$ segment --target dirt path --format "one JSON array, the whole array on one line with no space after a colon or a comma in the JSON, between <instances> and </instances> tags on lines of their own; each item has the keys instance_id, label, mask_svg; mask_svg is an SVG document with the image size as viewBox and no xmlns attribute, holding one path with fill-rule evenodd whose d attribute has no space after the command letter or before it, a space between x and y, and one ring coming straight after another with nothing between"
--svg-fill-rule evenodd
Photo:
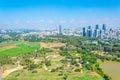
<instances>
[{"instance_id":1,"label":"dirt path","mask_svg":"<svg viewBox=\"0 0 120 80\"><path fill-rule=\"evenodd\" d=\"M23 68L22 66L18 66L18 67L12 69L6 70L5 70L3 74L2 72L2 78L5 78L6 77L11 73L17 70L19 70Z\"/></svg>"},{"instance_id":2,"label":"dirt path","mask_svg":"<svg viewBox=\"0 0 120 80\"><path fill-rule=\"evenodd\" d=\"M90 73L96 76L101 76L96 72L92 72Z\"/></svg>"}]
</instances>

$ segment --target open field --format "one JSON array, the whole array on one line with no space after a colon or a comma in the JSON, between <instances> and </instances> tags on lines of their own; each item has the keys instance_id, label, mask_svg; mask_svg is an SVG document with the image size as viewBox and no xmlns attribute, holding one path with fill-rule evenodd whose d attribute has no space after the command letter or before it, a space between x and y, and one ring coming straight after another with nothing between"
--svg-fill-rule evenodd
<instances>
[{"instance_id":1,"label":"open field","mask_svg":"<svg viewBox=\"0 0 120 80\"><path fill-rule=\"evenodd\" d=\"M110 76L111 76L112 80L120 80L120 63L116 62L115 62L109 61L111 62L105 62L101 64L101 67L106 74Z\"/></svg>"},{"instance_id":2,"label":"open field","mask_svg":"<svg viewBox=\"0 0 120 80\"><path fill-rule=\"evenodd\" d=\"M31 53L40 48L40 44L36 42L21 42L17 41L19 42L9 42L3 45L2 44L4 43L0 43L2 46L0 46L0 57L9 56L16 56L22 54ZM5 45L8 44L10 45Z\"/></svg>"},{"instance_id":3,"label":"open field","mask_svg":"<svg viewBox=\"0 0 120 80\"><path fill-rule=\"evenodd\" d=\"M65 43L47 43L41 42L39 43L43 46L40 47L48 48L52 48L65 46L67 44Z\"/></svg>"}]
</instances>

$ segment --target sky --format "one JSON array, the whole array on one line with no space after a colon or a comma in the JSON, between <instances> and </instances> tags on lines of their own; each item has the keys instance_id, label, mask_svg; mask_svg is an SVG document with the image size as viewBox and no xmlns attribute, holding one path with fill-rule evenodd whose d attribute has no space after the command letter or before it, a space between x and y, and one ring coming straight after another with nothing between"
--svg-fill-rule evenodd
<instances>
[{"instance_id":1,"label":"sky","mask_svg":"<svg viewBox=\"0 0 120 80\"><path fill-rule=\"evenodd\" d=\"M12 29L54 29L58 28L59 25L61 25L65 28L80 28L91 25L91 26L95 27L96 24L98 24L101 26L103 25L101 24L106 24L108 28L110 27L114 28L115 27L120 27L120 0L0 0L0 29L6 28L9 29L9 28Z\"/></svg>"}]
</instances>

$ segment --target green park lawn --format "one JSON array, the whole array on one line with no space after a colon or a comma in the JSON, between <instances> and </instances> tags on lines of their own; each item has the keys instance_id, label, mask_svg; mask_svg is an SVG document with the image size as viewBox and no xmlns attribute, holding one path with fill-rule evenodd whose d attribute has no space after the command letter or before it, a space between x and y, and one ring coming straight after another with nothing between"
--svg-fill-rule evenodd
<instances>
[{"instance_id":1,"label":"green park lawn","mask_svg":"<svg viewBox=\"0 0 120 80\"><path fill-rule=\"evenodd\" d=\"M4 42L4 46L2 42L1 44L0 42L0 57L11 56L16 56L22 54L31 53L40 48L40 44L36 42L28 42L22 41L24 42L15 41L16 42L14 42L14 41L5 43ZM15 45L17 46L13 48L7 48L8 45L10 47L10 45ZM3 49L3 45L4 47L5 46L6 49Z\"/></svg>"}]
</instances>

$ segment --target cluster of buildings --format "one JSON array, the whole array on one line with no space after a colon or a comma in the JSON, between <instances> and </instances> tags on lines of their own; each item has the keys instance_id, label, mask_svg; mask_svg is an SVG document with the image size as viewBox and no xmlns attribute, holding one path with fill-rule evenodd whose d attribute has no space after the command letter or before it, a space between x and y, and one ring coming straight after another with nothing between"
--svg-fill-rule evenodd
<instances>
[{"instance_id":1,"label":"cluster of buildings","mask_svg":"<svg viewBox=\"0 0 120 80\"><path fill-rule=\"evenodd\" d=\"M0 37L6 39L6 38L10 38L11 37L10 34L14 34L14 33L21 36L25 37L26 36L32 36L30 35L37 36L39 38L43 38L47 36L60 36L64 35L69 36L81 36L95 38L110 39L115 39L120 40L120 30L119 28L115 29L111 29L111 28L108 29L104 23L102 26L97 25L94 27L89 26L87 27L83 27L83 29L62 29L62 27L63 26L59 25L58 29L50 30L0 30Z\"/></svg>"},{"instance_id":2,"label":"cluster of buildings","mask_svg":"<svg viewBox=\"0 0 120 80\"><path fill-rule=\"evenodd\" d=\"M81 29L62 29L62 28L61 24L59 27L58 34L60 36L64 35L69 36L81 36Z\"/></svg>"},{"instance_id":3,"label":"cluster of buildings","mask_svg":"<svg viewBox=\"0 0 120 80\"><path fill-rule=\"evenodd\" d=\"M119 39L120 41L120 29L116 29L118 30L114 29L110 28L111 29L107 29L105 24L104 24L100 27L99 27L98 23L95 27L95 28L90 27L92 26L84 27L83 26L82 35L85 37L90 37L95 38L99 38L112 39Z\"/></svg>"},{"instance_id":4,"label":"cluster of buildings","mask_svg":"<svg viewBox=\"0 0 120 80\"><path fill-rule=\"evenodd\" d=\"M57 30L39 30L41 31L36 31L27 33L23 33L20 35L25 37L26 36L37 36L37 38L43 38L47 36L56 36L58 32Z\"/></svg>"},{"instance_id":5,"label":"cluster of buildings","mask_svg":"<svg viewBox=\"0 0 120 80\"><path fill-rule=\"evenodd\" d=\"M88 37L101 38L105 35L106 31L106 26L107 25L103 24L101 29L98 24L97 26L96 24L95 28L93 28L90 26L87 27L89 28L84 27L83 30L83 35L84 37Z\"/></svg>"}]
</instances>

